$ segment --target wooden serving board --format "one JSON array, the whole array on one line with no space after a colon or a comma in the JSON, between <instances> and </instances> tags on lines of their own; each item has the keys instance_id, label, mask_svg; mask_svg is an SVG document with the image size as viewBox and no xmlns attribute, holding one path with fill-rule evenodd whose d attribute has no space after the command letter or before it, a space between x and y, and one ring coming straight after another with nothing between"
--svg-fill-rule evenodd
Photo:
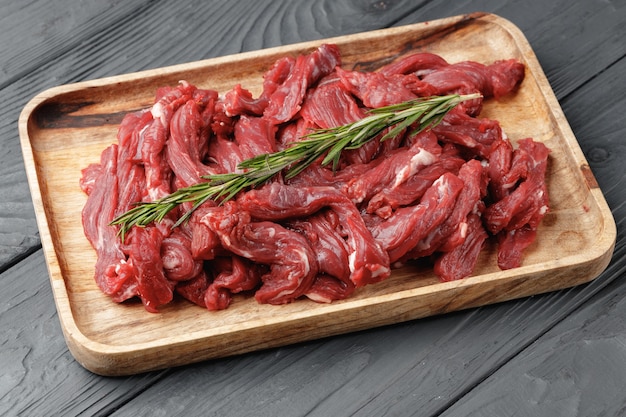
<instances>
[{"instance_id":1,"label":"wooden serving board","mask_svg":"<svg viewBox=\"0 0 626 417\"><path fill-rule=\"evenodd\" d=\"M55 301L64 334L72 355L87 369L102 375L131 374L374 327L570 287L592 280L606 268L612 255L617 229L610 211L541 68L525 37L513 24L495 15L473 14L395 28L280 47L57 87L43 92L31 100L20 115L19 128L23 153ZM413 266L394 270L390 280L366 287L347 300L321 305L304 299L285 306L258 305L253 298L238 296L226 311L211 312L180 299L155 314L148 313L139 302L114 303L97 288L92 275L96 256L82 232L81 211L86 199L78 184L82 168L98 160L102 150L116 139L117 124L127 112L150 106L157 86L173 85L184 79L200 87L226 92L238 82L256 94L261 92L262 75L279 57L309 52L323 42L337 44L341 49L344 67L370 71L403 55L418 51L438 53L450 62L469 60L490 63L498 59L517 58L527 66L526 78L518 92L499 101L487 100L481 116L497 119L512 141L530 136L551 148L548 176L551 210L541 225L536 242L526 250L523 267L503 272L496 267L494 246L485 246L474 275L461 281L441 283L430 270Z\"/></svg>"}]
</instances>

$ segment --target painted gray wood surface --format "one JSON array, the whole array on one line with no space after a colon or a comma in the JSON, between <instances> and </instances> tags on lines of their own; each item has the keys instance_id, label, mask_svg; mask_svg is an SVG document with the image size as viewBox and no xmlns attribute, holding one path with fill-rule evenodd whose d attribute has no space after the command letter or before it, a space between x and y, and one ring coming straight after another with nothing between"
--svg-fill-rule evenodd
<instances>
[{"instance_id":1,"label":"painted gray wood surface","mask_svg":"<svg viewBox=\"0 0 626 417\"><path fill-rule=\"evenodd\" d=\"M464 416L576 416L620 415L626 408L625 253L623 227L626 198L623 183L626 155L626 75L626 1L548 1L360 1L354 0L300 1L78 1L61 0L21 2L0 1L0 292L0 415L52 416L91 415L135 416L152 415L318 416L369 415ZM85 371L70 355L61 334L36 227L17 134L17 119L24 104L39 91L57 85L301 41L424 21L474 11L490 11L511 20L524 31L536 53L608 201L618 225L618 239L613 261L602 275L588 285L544 295L281 348L130 377L104 378Z\"/></svg>"}]
</instances>

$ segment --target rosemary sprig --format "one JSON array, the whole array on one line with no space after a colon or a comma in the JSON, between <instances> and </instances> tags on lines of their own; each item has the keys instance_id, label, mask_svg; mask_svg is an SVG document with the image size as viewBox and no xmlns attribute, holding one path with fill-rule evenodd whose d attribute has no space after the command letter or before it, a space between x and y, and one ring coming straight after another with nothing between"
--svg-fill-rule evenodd
<instances>
[{"instance_id":1,"label":"rosemary sprig","mask_svg":"<svg viewBox=\"0 0 626 417\"><path fill-rule=\"evenodd\" d=\"M241 191L264 183L283 170L286 179L293 178L322 156L321 165L333 164L333 169L337 168L343 150L356 149L382 134L381 141L394 137L410 127L413 135L439 123L448 112L460 103L469 100L480 98L480 93L466 95L449 95L415 99L397 104L369 110L368 115L361 120L334 128L314 130L286 149L274 153L261 155L242 161L238 167L241 172L206 176L207 181L177 190L171 194L155 201L138 203L135 207L115 218L110 224L120 226L119 234L123 240L127 232L134 226L146 226L152 222L161 222L168 213L182 203L192 202L194 206L175 222L174 228L187 220L194 210L208 200L225 201L234 197Z\"/></svg>"}]
</instances>

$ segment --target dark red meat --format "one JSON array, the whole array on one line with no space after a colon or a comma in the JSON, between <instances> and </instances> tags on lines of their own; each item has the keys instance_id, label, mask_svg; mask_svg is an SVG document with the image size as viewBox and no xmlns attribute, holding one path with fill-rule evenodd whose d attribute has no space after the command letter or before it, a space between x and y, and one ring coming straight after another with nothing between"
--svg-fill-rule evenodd
<instances>
[{"instance_id":1,"label":"dark red meat","mask_svg":"<svg viewBox=\"0 0 626 417\"><path fill-rule=\"evenodd\" d=\"M478 205L485 193L482 189L487 186L484 177L483 168L480 162L476 160L470 160L461 167L459 171L458 178L463 181L463 187L457 198L452 211L448 217L444 221L417 244L410 256L414 258L421 257L430 256L436 251L449 251L463 242L467 234L468 222L467 218L471 213L476 214L478 211ZM444 243L448 246L443 247Z\"/></svg>"},{"instance_id":2,"label":"dark red meat","mask_svg":"<svg viewBox=\"0 0 626 417\"><path fill-rule=\"evenodd\" d=\"M238 83L234 88L225 95L223 105L225 113L229 116L243 115L243 114L260 116L268 105L268 98L266 97L254 99L251 92L245 89Z\"/></svg>"},{"instance_id":3,"label":"dark red meat","mask_svg":"<svg viewBox=\"0 0 626 417\"><path fill-rule=\"evenodd\" d=\"M339 49L334 45L327 44L322 46L308 55L299 55L286 80L269 96L269 103L264 111L263 116L275 124L283 123L289 121L300 109L307 90L323 77L331 73L341 62Z\"/></svg>"},{"instance_id":4,"label":"dark red meat","mask_svg":"<svg viewBox=\"0 0 626 417\"><path fill-rule=\"evenodd\" d=\"M327 210L289 224L290 226L306 237L316 255L319 273L310 289L305 293L306 297L318 302L329 302L340 299L345 299L353 293L355 287L350 278L349 257L350 249L343 234L339 218L336 213L331 210Z\"/></svg>"},{"instance_id":5,"label":"dark red meat","mask_svg":"<svg viewBox=\"0 0 626 417\"><path fill-rule=\"evenodd\" d=\"M168 279L174 281L183 281L191 279L197 276L203 270L203 262L194 258L191 251L191 238L188 234L176 229L172 234L167 237L163 238L160 249L160 256L165 274Z\"/></svg>"},{"instance_id":6,"label":"dark red meat","mask_svg":"<svg viewBox=\"0 0 626 417\"><path fill-rule=\"evenodd\" d=\"M458 177L450 173L445 173L431 185L418 205L398 209L392 216L371 228L371 232L374 237L388 253L391 262L398 261L414 248L423 239L444 221L451 213L454 207L456 199L464 184Z\"/></svg>"},{"instance_id":7,"label":"dark red meat","mask_svg":"<svg viewBox=\"0 0 626 417\"><path fill-rule=\"evenodd\" d=\"M234 138L243 159L248 159L258 155L276 152L276 142L275 138L276 130L275 126L265 119L257 117L251 117L242 115L235 127L234 132Z\"/></svg>"},{"instance_id":8,"label":"dark red meat","mask_svg":"<svg viewBox=\"0 0 626 417\"><path fill-rule=\"evenodd\" d=\"M232 294L248 291L257 288L261 281L262 269L257 265L242 257L235 255L227 257L219 258L211 263L211 267L214 271L215 276L213 280L207 287L204 297L204 305L210 310L221 310L227 308L230 304L232 300Z\"/></svg>"},{"instance_id":9,"label":"dark red meat","mask_svg":"<svg viewBox=\"0 0 626 417\"><path fill-rule=\"evenodd\" d=\"M441 123L434 127L432 130L441 142L456 144L466 149L465 150L474 156L485 158L491 154L493 148L502 141L502 130L498 122L491 119L472 117L463 112L457 107L446 115Z\"/></svg>"},{"instance_id":10,"label":"dark red meat","mask_svg":"<svg viewBox=\"0 0 626 417\"><path fill-rule=\"evenodd\" d=\"M331 187L297 187L285 185L278 183L273 183L254 190L249 191L237 199L240 207L250 213L253 218L264 220L276 221L311 215L326 207L331 208L338 217L347 237L347 243L350 250L350 261L351 279L356 286L360 286L379 281L388 277L390 272L388 255L374 239L368 231L362 218L356 206L340 191Z\"/></svg>"},{"instance_id":11,"label":"dark red meat","mask_svg":"<svg viewBox=\"0 0 626 417\"><path fill-rule=\"evenodd\" d=\"M322 82L315 89L310 90L302 106L301 115L304 119L309 121L318 127L323 128L331 128L354 122L361 119L365 116L364 110L358 106L357 102L336 76Z\"/></svg>"},{"instance_id":12,"label":"dark red meat","mask_svg":"<svg viewBox=\"0 0 626 417\"><path fill-rule=\"evenodd\" d=\"M97 254L94 276L99 289L118 303L137 296L151 313L179 296L209 310L222 310L237 302L241 293L252 295L259 303L284 304L303 298L325 303L347 298L364 286L388 279L392 266L427 256L442 280L461 279L473 273L485 240L492 236L497 243L497 263L503 269L517 267L536 236L538 225L549 209L547 178L549 149L531 139L508 141L497 121L478 117L484 99L463 103L449 113L439 125L412 136L409 129L383 142L377 137L363 146L343 152L337 167L322 167L318 160L293 179L278 176L225 202L206 201L178 228L172 226L194 204L187 201L168 214L163 221L130 230L123 243L110 221L140 202L153 201L183 187L206 181L205 175L238 172L242 160L284 149L316 128L330 128L358 121L367 115L369 109L434 94L481 92L482 96L498 98L515 90L524 79L524 66L516 60L497 61L489 65L472 62L449 63L440 56L419 51L370 73L342 68L338 46L323 45L307 54L279 59L263 76L262 92L256 97L241 84L219 96L216 91L201 89L183 81L175 86L158 88L152 107L127 114L118 128L117 143L103 150L100 162L87 165L78 184L88 197L82 213L84 232Z\"/></svg>"},{"instance_id":13,"label":"dark red meat","mask_svg":"<svg viewBox=\"0 0 626 417\"><path fill-rule=\"evenodd\" d=\"M208 175L218 173L213 169L203 163L200 153L200 142L202 133L205 128L204 122L201 116L202 108L198 106L197 101L189 100L175 111L170 124L170 135L167 141L166 151L167 161L176 178L179 187L186 187L201 182L202 175Z\"/></svg>"},{"instance_id":14,"label":"dark red meat","mask_svg":"<svg viewBox=\"0 0 626 417\"><path fill-rule=\"evenodd\" d=\"M535 142L529 139L519 141L519 147L514 153L512 166L509 172L516 171L524 172L519 176L520 182L506 196L486 208L485 217L488 230L494 234L504 230L513 230L518 229L527 224L534 228L538 226L541 219L548 210L548 192L545 180L549 151L547 147L541 143ZM519 169L515 165L522 165Z\"/></svg>"},{"instance_id":15,"label":"dark red meat","mask_svg":"<svg viewBox=\"0 0 626 417\"><path fill-rule=\"evenodd\" d=\"M432 164L438 159L436 155L421 147L419 143L414 147L398 149L381 158L382 160L360 175L347 183L344 192L354 203L358 204L364 201L368 201L376 194L382 191L383 189L391 192L417 173L424 168Z\"/></svg>"},{"instance_id":16,"label":"dark red meat","mask_svg":"<svg viewBox=\"0 0 626 417\"><path fill-rule=\"evenodd\" d=\"M123 301L137 295L136 271L134 267L128 263L120 241L117 237L117 228L107 226L114 217L117 204L118 185L117 178L117 159L118 145L111 145L102 152L99 173L96 179L96 183L88 197L82 212L82 222L85 235L97 253L97 260L95 266L95 281L102 292L118 301ZM93 165L89 172L94 173Z\"/></svg>"},{"instance_id":17,"label":"dark red meat","mask_svg":"<svg viewBox=\"0 0 626 417\"><path fill-rule=\"evenodd\" d=\"M537 233L535 229L528 225L525 225L520 228L502 232L498 234L498 250L497 261L499 268L505 270L515 268L521 265L524 250L534 242Z\"/></svg>"},{"instance_id":18,"label":"dark red meat","mask_svg":"<svg viewBox=\"0 0 626 417\"><path fill-rule=\"evenodd\" d=\"M446 172L457 173L462 165L465 161L459 156L454 147L446 147L437 161L424 168L393 189L384 189L372 197L369 201L366 209L367 213L376 213L382 217L387 217L396 209L400 207L410 205L419 200L434 181Z\"/></svg>"},{"instance_id":19,"label":"dark red meat","mask_svg":"<svg viewBox=\"0 0 626 417\"><path fill-rule=\"evenodd\" d=\"M159 307L170 302L173 296L174 283L169 281L166 277L160 250L163 236L156 227L134 228L129 235L130 247L129 263L136 269L137 290L137 294L141 299L146 309L151 312L157 312Z\"/></svg>"},{"instance_id":20,"label":"dark red meat","mask_svg":"<svg viewBox=\"0 0 626 417\"><path fill-rule=\"evenodd\" d=\"M443 66L423 77L423 81L435 87L437 94L448 94L453 93L466 94L480 92L485 98L492 97L498 98L510 93L521 83L524 77L524 65L516 60L507 60L505 61L498 61L490 65L484 65L480 63L469 61Z\"/></svg>"},{"instance_id":21,"label":"dark red meat","mask_svg":"<svg viewBox=\"0 0 626 417\"><path fill-rule=\"evenodd\" d=\"M202 221L206 223L219 237L224 248L237 255L268 266L270 271L261 277L262 285L255 293L255 297L260 303L281 304L292 302L308 290L318 272L315 254L306 239L298 233L287 229L277 223L268 221L253 221L248 213L240 208L236 203L229 201L224 206L216 207L205 215Z\"/></svg>"}]
</instances>

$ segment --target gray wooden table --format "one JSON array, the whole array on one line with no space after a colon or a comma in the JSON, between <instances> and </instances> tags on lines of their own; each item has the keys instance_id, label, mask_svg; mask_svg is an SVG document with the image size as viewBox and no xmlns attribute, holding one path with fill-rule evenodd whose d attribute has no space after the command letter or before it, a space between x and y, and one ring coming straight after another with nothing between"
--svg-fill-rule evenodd
<instances>
[{"instance_id":1,"label":"gray wooden table","mask_svg":"<svg viewBox=\"0 0 626 417\"><path fill-rule=\"evenodd\" d=\"M28 2L0 0L0 415L225 416L346 416L613 416L626 414L626 259L623 228L626 206L624 183L626 152L626 0L435 1L355 0L156 1L144 0L35 0ZM567 290L325 339L135 376L110 378L93 375L72 359L61 333L39 237L19 144L16 118L27 101L40 91L58 85L285 44L408 24L476 11L493 12L514 22L527 36L557 96L619 226L614 256L606 271L591 283Z\"/></svg>"}]
</instances>

